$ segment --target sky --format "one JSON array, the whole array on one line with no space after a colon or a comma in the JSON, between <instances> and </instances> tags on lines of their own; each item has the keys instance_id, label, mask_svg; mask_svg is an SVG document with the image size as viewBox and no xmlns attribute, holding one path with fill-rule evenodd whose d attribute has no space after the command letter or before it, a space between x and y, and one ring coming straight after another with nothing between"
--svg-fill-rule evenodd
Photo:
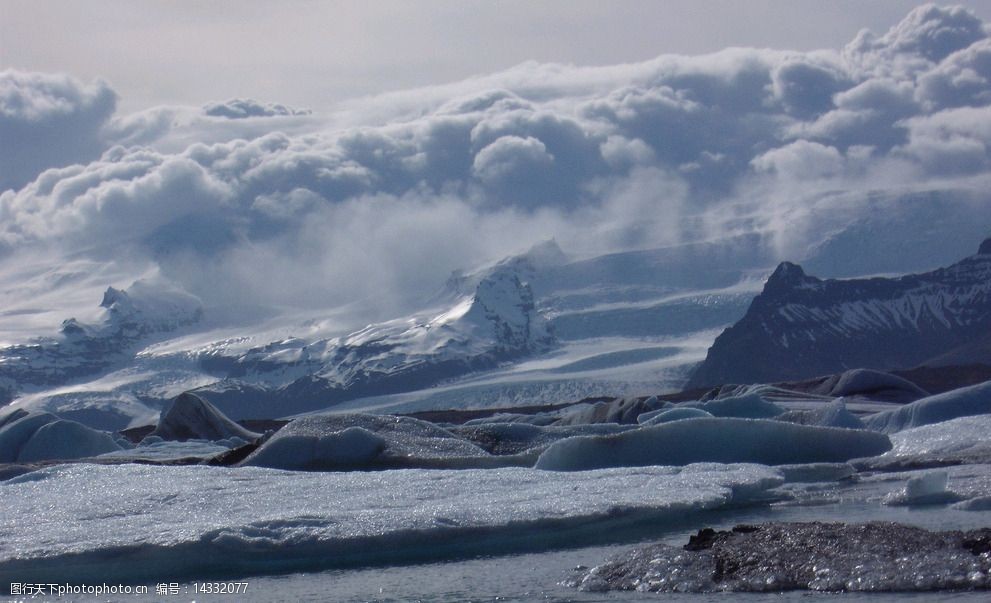
<instances>
[{"instance_id":1,"label":"sky","mask_svg":"<svg viewBox=\"0 0 991 603\"><path fill-rule=\"evenodd\" d=\"M125 289L137 279L158 279L200 298L207 308L253 307L272 312L313 311L358 304L390 318L438 289L453 270L471 269L552 238L573 257L753 233L765 240L776 258L800 261L829 234L877 214L877 199L951 198L958 224L984 225L991 217L991 4L920 5L898 2L498 2L296 3L0 2L0 282L18 282L0 291L0 304L31 303L36 294L82 281ZM933 227L948 211L927 212L908 202L887 209L884 216L908 229ZM24 291L20 302L3 296Z\"/></svg>"},{"instance_id":2,"label":"sky","mask_svg":"<svg viewBox=\"0 0 991 603\"><path fill-rule=\"evenodd\" d=\"M160 104L202 104L238 96L269 100L326 110L341 100L395 90L445 83L506 69L528 60L583 65L606 65L647 60L662 54L703 54L734 46L806 50L841 47L864 28L883 32L918 3L909 1L811 0L621 0L613 3L590 0L528 0L346 1L164 1L92 0L85 2L40 0L0 0L0 68L69 73L82 79L105 78L120 95L122 110L137 110ZM963 3L984 20L991 19L991 0Z\"/></svg>"}]
</instances>

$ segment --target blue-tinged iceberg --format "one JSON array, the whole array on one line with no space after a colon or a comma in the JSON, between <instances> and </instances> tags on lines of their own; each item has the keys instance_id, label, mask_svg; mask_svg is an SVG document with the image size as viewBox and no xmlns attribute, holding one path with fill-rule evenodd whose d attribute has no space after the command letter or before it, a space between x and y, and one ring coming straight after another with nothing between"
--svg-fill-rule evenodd
<instances>
[{"instance_id":1,"label":"blue-tinged iceberg","mask_svg":"<svg viewBox=\"0 0 991 603\"><path fill-rule=\"evenodd\" d=\"M93 429L74 421L60 419L51 413L31 412L17 409L0 418L0 463L29 462L48 460L64 460L85 458L120 450L121 446L109 433Z\"/></svg>"},{"instance_id":2,"label":"blue-tinged iceberg","mask_svg":"<svg viewBox=\"0 0 991 603\"><path fill-rule=\"evenodd\" d=\"M885 433L892 433L907 429L941 422L960 417L987 414L991 413L991 381L927 397L895 409L878 413L867 418L865 422L868 428Z\"/></svg>"},{"instance_id":3,"label":"blue-tinged iceberg","mask_svg":"<svg viewBox=\"0 0 991 603\"><path fill-rule=\"evenodd\" d=\"M552 444L541 454L535 466L540 469L571 471L623 466L678 465L700 462L750 462L772 465L847 461L854 458L880 455L892 447L887 435L868 431L799 425L771 420L728 418L698 418L645 427L614 435L573 437Z\"/></svg>"}]
</instances>

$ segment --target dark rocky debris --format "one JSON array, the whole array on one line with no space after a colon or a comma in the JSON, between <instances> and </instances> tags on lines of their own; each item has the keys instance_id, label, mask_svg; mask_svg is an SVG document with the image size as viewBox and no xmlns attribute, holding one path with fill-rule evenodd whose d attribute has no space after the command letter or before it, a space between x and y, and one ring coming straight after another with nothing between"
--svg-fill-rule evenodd
<instances>
[{"instance_id":1,"label":"dark rocky debris","mask_svg":"<svg viewBox=\"0 0 991 603\"><path fill-rule=\"evenodd\" d=\"M631 590L646 592L773 592L799 590L838 592L897 592L959 590L985 590L991 588L991 529L937 532L890 522L876 522L857 524L811 522L807 523L771 523L755 526L741 525L729 530L702 529L682 547L657 544L635 549L590 570L583 571L567 584L588 591Z\"/></svg>"}]
</instances>

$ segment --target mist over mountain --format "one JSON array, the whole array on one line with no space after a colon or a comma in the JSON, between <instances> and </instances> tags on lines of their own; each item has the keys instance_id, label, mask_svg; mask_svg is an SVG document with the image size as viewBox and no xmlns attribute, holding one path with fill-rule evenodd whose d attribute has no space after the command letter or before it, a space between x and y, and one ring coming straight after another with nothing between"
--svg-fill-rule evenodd
<instances>
[{"instance_id":1,"label":"mist over mountain","mask_svg":"<svg viewBox=\"0 0 991 603\"><path fill-rule=\"evenodd\" d=\"M526 63L502 73L350 103L346 114L299 110L276 102L239 99L196 107L158 107L135 114L114 114L115 94L108 83L80 81L69 76L6 71L0 78L0 132L3 138L0 245L5 263L40 253L120 264L122 258L160 272L210 307L327 308L359 300L382 319L413 307L453 270L498 259L553 236L569 252L588 255L752 232L765 234L780 259L802 260L825 236L870 214L876 196L935 194L973 205L962 211L986 225L991 49L987 25L965 9L926 5L883 33L862 32L844 48L808 52L736 48L701 56L662 56L646 62L605 67ZM934 224L931 240L949 238Z\"/></svg>"}]
</instances>

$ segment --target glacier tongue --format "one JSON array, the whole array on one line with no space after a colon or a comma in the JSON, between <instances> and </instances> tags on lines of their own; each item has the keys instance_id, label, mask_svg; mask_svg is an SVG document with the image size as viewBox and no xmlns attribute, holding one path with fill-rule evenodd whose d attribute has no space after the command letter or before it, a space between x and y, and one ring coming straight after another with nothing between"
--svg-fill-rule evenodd
<instances>
[{"instance_id":1,"label":"glacier tongue","mask_svg":"<svg viewBox=\"0 0 991 603\"><path fill-rule=\"evenodd\" d=\"M423 560L542 548L605 538L616 526L641 521L681 522L693 511L711 510L765 495L765 491L783 482L774 469L753 465L701 465L608 470L567 474L517 468L482 470L400 470L379 472L303 473L254 468L68 465L44 469L0 483L5 512L0 517L0 582L85 582L94 578L132 583L181 580L188 577L237 576L359 564Z\"/></svg>"}]
</instances>

